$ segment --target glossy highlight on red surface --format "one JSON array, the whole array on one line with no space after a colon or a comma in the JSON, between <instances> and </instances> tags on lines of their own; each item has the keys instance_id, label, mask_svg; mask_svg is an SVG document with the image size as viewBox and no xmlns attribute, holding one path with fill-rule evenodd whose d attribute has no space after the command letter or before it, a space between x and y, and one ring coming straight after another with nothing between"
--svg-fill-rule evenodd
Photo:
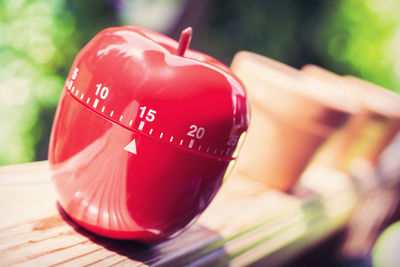
<instances>
[{"instance_id":1,"label":"glossy highlight on red surface","mask_svg":"<svg viewBox=\"0 0 400 267\"><path fill-rule=\"evenodd\" d=\"M72 66L64 87L56 113L50 142L49 155L54 183L58 192L60 204L73 219L84 227L103 236L122 239L135 239L147 242L156 242L177 234L205 209L214 197L237 154L238 144L247 129L249 118L249 108L243 86L225 65L207 55L188 49L181 56L177 54L178 42L162 35L136 26L124 26L104 30L95 36L79 53Z\"/></svg>"}]
</instances>

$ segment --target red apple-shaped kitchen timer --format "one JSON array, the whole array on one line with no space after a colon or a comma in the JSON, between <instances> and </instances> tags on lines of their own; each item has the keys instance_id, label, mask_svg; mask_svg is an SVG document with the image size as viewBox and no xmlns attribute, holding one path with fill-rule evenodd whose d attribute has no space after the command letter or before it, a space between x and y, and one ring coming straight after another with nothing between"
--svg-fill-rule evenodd
<instances>
[{"instance_id":1,"label":"red apple-shaped kitchen timer","mask_svg":"<svg viewBox=\"0 0 400 267\"><path fill-rule=\"evenodd\" d=\"M150 242L159 241L175 235L205 209L215 195L237 156L237 151L248 125L249 110L243 86L227 67L212 57L188 49L191 36L191 27L183 31L179 43L163 35L135 26L125 26L105 29L94 37L79 53L72 66L64 87L54 120L49 151L53 180L59 195L59 202L70 217L85 228L104 236L121 239L134 239Z\"/></svg>"}]
</instances>

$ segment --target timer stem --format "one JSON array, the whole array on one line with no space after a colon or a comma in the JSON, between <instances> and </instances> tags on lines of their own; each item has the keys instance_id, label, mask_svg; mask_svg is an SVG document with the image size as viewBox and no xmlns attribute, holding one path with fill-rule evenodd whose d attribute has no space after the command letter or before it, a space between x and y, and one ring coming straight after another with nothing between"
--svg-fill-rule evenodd
<instances>
[{"instance_id":1,"label":"timer stem","mask_svg":"<svg viewBox=\"0 0 400 267\"><path fill-rule=\"evenodd\" d=\"M183 30L180 37L178 46L177 51L177 55L182 56L184 56L185 51L188 49L192 36L192 32L193 32L191 27L187 27L187 28Z\"/></svg>"}]
</instances>

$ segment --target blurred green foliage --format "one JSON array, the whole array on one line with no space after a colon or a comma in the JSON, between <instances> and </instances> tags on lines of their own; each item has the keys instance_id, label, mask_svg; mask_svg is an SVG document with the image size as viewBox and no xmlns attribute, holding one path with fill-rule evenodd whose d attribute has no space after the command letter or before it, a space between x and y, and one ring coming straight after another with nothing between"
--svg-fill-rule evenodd
<instances>
[{"instance_id":1,"label":"blurred green foliage","mask_svg":"<svg viewBox=\"0 0 400 267\"><path fill-rule=\"evenodd\" d=\"M99 4L95 1L35 0L0 0L0 7L0 139L0 165L23 162L46 158L49 135L53 116L64 81L73 59L81 46L91 38L100 29L116 23L113 9L107 3Z\"/></svg>"},{"instance_id":2,"label":"blurred green foliage","mask_svg":"<svg viewBox=\"0 0 400 267\"><path fill-rule=\"evenodd\" d=\"M319 42L318 49L321 58L325 55L327 67L341 74L351 73L357 76L373 82L387 88L400 92L400 1L382 0L357 0L345 1L341 0L337 7L328 13L324 22L325 27L320 31L318 42Z\"/></svg>"},{"instance_id":3,"label":"blurred green foliage","mask_svg":"<svg viewBox=\"0 0 400 267\"><path fill-rule=\"evenodd\" d=\"M400 2L385 0L288 0L274 1L208 0L206 13L201 15L194 28L195 33L191 47L212 55L228 64L237 50L250 50L279 60L298 67L308 63L315 63L341 74L347 73L359 76L394 90L400 90L400 15ZM148 1L144 4L143 0L84 0L0 0L0 165L24 162L47 158L47 149L52 121L57 103L65 78L75 56L81 47L100 30L107 27L119 25L121 17L125 23L130 14L137 14L133 20L139 24L141 17L146 18L141 10L132 11L128 8L151 8L159 2L169 8L195 2L198 6L201 1L156 0ZM169 10L167 17L180 13Z\"/></svg>"},{"instance_id":4,"label":"blurred green foliage","mask_svg":"<svg viewBox=\"0 0 400 267\"><path fill-rule=\"evenodd\" d=\"M256 52L297 67L310 63L322 66L340 74L348 74L358 76L400 93L400 1L382 0L309 0L298 1L294 0L270 1L254 0L250 1L232 0L219 0L214 7L207 22L204 39L198 48L203 51L219 56L222 61L229 63L235 53L239 50L247 50Z\"/></svg>"},{"instance_id":5,"label":"blurred green foliage","mask_svg":"<svg viewBox=\"0 0 400 267\"><path fill-rule=\"evenodd\" d=\"M65 11L63 6L64 0L46 1L36 1L6 0L1 2L0 11L0 58L1 62L0 73L0 125L1 129L0 136L1 143L0 150L0 163L5 164L29 161L35 158L35 148L38 141L48 129L49 121L43 121L42 113L49 110L53 111L57 103L59 93L63 83L63 78L60 74L66 70L66 66L77 49L75 42L71 40L74 30L74 20L70 12Z\"/></svg>"}]
</instances>

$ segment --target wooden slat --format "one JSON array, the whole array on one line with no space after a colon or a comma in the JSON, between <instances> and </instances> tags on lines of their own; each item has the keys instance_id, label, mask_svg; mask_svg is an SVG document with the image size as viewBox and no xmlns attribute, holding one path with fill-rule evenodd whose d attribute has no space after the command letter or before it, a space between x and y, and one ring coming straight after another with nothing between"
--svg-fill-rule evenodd
<instances>
[{"instance_id":1,"label":"wooden slat","mask_svg":"<svg viewBox=\"0 0 400 267\"><path fill-rule=\"evenodd\" d=\"M45 161L31 164L0 168L0 266L10 265L23 266L50 266L54 265L69 266L137 266L144 265L163 266L180 265L197 266L210 265L217 266L229 263L233 266L247 265L260 260L264 263L274 264L283 263L317 242L333 233L346 224L357 201L357 196L350 180L345 174L319 166L313 166L304 174L299 187L293 195L267 189L258 183L239 176L229 178L210 206L194 225L181 235L173 239L151 247L132 241L111 240L97 236L81 228L70 220L57 205L55 191L51 184L48 165Z\"/></svg>"}]
</instances>

